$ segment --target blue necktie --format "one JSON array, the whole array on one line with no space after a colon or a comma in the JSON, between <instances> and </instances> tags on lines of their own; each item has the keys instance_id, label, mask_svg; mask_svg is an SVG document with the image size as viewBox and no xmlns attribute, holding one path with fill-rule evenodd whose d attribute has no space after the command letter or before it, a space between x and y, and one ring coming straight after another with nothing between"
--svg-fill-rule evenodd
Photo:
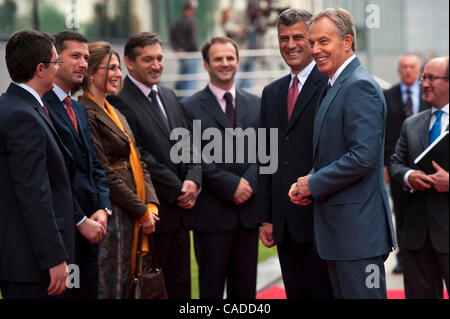
<instances>
[{"instance_id":1,"label":"blue necktie","mask_svg":"<svg viewBox=\"0 0 450 319\"><path fill-rule=\"evenodd\" d=\"M436 116L436 120L431 129L429 135L429 144L431 144L440 136L441 132L441 120L443 112L442 110L438 110L434 113Z\"/></svg>"}]
</instances>

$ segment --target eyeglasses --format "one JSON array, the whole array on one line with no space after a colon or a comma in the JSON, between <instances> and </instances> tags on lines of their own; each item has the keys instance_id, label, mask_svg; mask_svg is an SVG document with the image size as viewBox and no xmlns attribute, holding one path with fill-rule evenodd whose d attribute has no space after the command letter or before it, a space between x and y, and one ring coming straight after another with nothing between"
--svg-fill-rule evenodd
<instances>
[{"instance_id":1,"label":"eyeglasses","mask_svg":"<svg viewBox=\"0 0 450 319\"><path fill-rule=\"evenodd\" d=\"M117 65L111 65L107 66L99 66L98 69L108 69L110 71L114 72L118 70L121 70L121 67Z\"/></svg>"},{"instance_id":2,"label":"eyeglasses","mask_svg":"<svg viewBox=\"0 0 450 319\"><path fill-rule=\"evenodd\" d=\"M58 60L54 61L45 61L41 63L49 63L57 64L61 64L65 63L61 60Z\"/></svg>"},{"instance_id":3,"label":"eyeglasses","mask_svg":"<svg viewBox=\"0 0 450 319\"><path fill-rule=\"evenodd\" d=\"M427 79L431 83L438 79L449 79L449 77L441 76L428 75L424 75L422 74L419 78L419 82L422 83L426 81Z\"/></svg>"}]
</instances>

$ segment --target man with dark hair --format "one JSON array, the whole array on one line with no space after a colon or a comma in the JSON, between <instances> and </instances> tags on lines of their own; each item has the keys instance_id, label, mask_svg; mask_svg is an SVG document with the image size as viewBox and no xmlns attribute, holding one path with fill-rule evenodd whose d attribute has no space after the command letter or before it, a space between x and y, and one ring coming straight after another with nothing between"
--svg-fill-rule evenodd
<instances>
[{"instance_id":1,"label":"man with dark hair","mask_svg":"<svg viewBox=\"0 0 450 319\"><path fill-rule=\"evenodd\" d=\"M160 203L159 213L161 219L156 226L155 243L159 262L164 274L169 298L190 298L191 293L190 278L190 246L189 229L192 224L192 215L191 210L195 203L201 184L201 166L197 164L174 163L171 159L170 154L173 143L170 138L171 129L179 127L187 127L183 112L173 91L159 84L164 64L160 38L156 33L142 32L130 37L125 46L125 61L129 74L125 79L123 88L117 96L109 96L108 101L122 112L127 118L136 138L136 144L140 146L141 156L147 165Z\"/></svg>"},{"instance_id":2,"label":"man with dark hair","mask_svg":"<svg viewBox=\"0 0 450 319\"><path fill-rule=\"evenodd\" d=\"M86 38L80 34L72 31L62 31L54 35L56 49L62 62L55 78L53 89L44 95L43 100L48 109L52 122L65 146L69 149L76 162L75 174L72 180L75 202L75 220L77 228L75 262L80 268L80 287L72 291L74 297L78 299L96 299L98 295L98 260L99 248L97 244L106 234L108 215L108 211L111 212L111 206L106 178L101 162L96 157L86 111L83 106L71 98L71 92L80 86L87 70L89 54Z\"/></svg>"},{"instance_id":3,"label":"man with dark hair","mask_svg":"<svg viewBox=\"0 0 450 319\"><path fill-rule=\"evenodd\" d=\"M198 24L194 17L197 7L197 2L193 0L185 0L183 6L183 11L181 16L175 21L170 30L170 42L172 47L175 51L181 53L188 52L194 52L198 51ZM197 58L180 58L179 63L180 61L179 73L180 75L197 73ZM196 87L196 81L183 79L177 82L176 87L177 90L194 90Z\"/></svg>"},{"instance_id":4,"label":"man with dark hair","mask_svg":"<svg viewBox=\"0 0 450 319\"><path fill-rule=\"evenodd\" d=\"M237 133L232 148L226 148L227 130L236 128L235 132L251 130L256 131L259 122L260 98L254 95L236 88L234 78L240 64L237 45L231 38L217 37L206 43L202 50L205 70L209 73L210 82L205 89L182 101L182 106L193 130L192 121L201 121L201 134L213 128L220 131L225 150L222 159L202 162L204 186L193 210L193 223L195 252L199 267L200 299L222 299L226 282L228 299L254 299L256 294L257 257L258 247L258 231L256 199L257 163L250 163L252 148L256 151L256 139L252 142L248 140L249 149L244 149L242 154L238 147L240 138L244 139L244 134ZM224 160L228 156L225 152L231 152L235 159L242 155L243 163L235 161L230 164ZM210 141L203 141L201 150L202 154L205 146Z\"/></svg>"},{"instance_id":5,"label":"man with dark hair","mask_svg":"<svg viewBox=\"0 0 450 319\"><path fill-rule=\"evenodd\" d=\"M418 80L422 67L422 63L419 57L413 54L403 54L400 58L398 64L398 71L401 82L384 92L387 108L386 125L386 132L384 154L385 178L386 182L390 184L390 190L393 203L393 209L395 216L395 222L397 238L399 249L397 253L397 264L392 272L397 273L402 273L403 269L403 265L401 256L403 217L407 213L404 209L405 194L402 185L389 178L387 167L389 164L389 160L395 150L395 146L399 137L402 124L405 119L430 107L422 98L422 91Z\"/></svg>"},{"instance_id":6,"label":"man with dark hair","mask_svg":"<svg viewBox=\"0 0 450 319\"><path fill-rule=\"evenodd\" d=\"M413 162L421 153L441 135L449 130L449 62L448 57L439 57L431 60L426 64L422 78L423 98L432 107L408 118L403 124L398 142L390 163L389 172L395 181L410 191L405 194L405 211L402 243L403 255L405 298L443 299L443 280L449 290L449 173L437 163L433 161L434 172L424 172ZM448 149L445 155L448 164L449 153Z\"/></svg>"},{"instance_id":7,"label":"man with dark hair","mask_svg":"<svg viewBox=\"0 0 450 319\"><path fill-rule=\"evenodd\" d=\"M271 175L259 175L258 193L268 195L258 197L260 219L263 224L260 233L260 238L265 246L270 247L277 245L278 255L287 296L288 299L309 298L334 298L329 279L326 263L320 259L314 248L313 227L313 205L302 207L292 204L286 195L291 185L298 177L306 174L312 169L312 140L314 116L320 94L326 85L327 77L319 72L312 58L307 37L307 24L313 15L305 10L288 9L280 14L277 24L280 53L291 70L290 74L266 86L262 94L261 128L278 128L278 163L281 163L277 172ZM269 145L269 137L267 136L265 145Z\"/></svg>"},{"instance_id":8,"label":"man with dark hair","mask_svg":"<svg viewBox=\"0 0 450 319\"><path fill-rule=\"evenodd\" d=\"M44 93L53 88L53 81L61 62L53 45L53 39L50 35L40 32L28 30L13 34L6 46L6 62L12 81L6 93L0 97L0 288L5 299L43 299L61 295L67 288L68 267L74 260L74 206L69 173L73 172L72 159L70 154L61 142L41 99Z\"/></svg>"},{"instance_id":9,"label":"man with dark hair","mask_svg":"<svg viewBox=\"0 0 450 319\"><path fill-rule=\"evenodd\" d=\"M387 298L384 262L395 245L395 241L388 198L384 181L383 160L384 134L386 119L386 107L384 97L380 87L361 65L355 54L355 29L352 16L345 10L340 8L323 10L311 20L308 34L312 55L320 72L327 74L329 78L328 85L323 93L315 116L313 134L313 168L309 174L298 179L297 183L292 185L289 195L293 203L304 206L309 205L314 199L314 228L315 242L319 256L326 261L335 298Z\"/></svg>"}]
</instances>

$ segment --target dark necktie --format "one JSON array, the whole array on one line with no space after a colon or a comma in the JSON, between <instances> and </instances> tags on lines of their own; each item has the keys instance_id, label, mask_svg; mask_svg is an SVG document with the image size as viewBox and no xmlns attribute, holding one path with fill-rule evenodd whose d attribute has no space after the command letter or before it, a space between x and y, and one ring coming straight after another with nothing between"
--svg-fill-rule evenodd
<instances>
[{"instance_id":1,"label":"dark necktie","mask_svg":"<svg viewBox=\"0 0 450 319\"><path fill-rule=\"evenodd\" d=\"M76 116L73 109L71 101L71 99L69 96L65 96L67 97L63 100L65 105L66 105L66 111L74 127L76 132L78 133L78 126Z\"/></svg>"},{"instance_id":2,"label":"dark necktie","mask_svg":"<svg viewBox=\"0 0 450 319\"><path fill-rule=\"evenodd\" d=\"M225 114L230 124L234 127L235 121L235 110L233 104L233 98L231 93L230 92L226 92L224 95L224 99L226 100L226 109Z\"/></svg>"},{"instance_id":3,"label":"dark necktie","mask_svg":"<svg viewBox=\"0 0 450 319\"><path fill-rule=\"evenodd\" d=\"M406 94L407 92L407 99L405 103L404 104L403 108L405 116L406 117L408 117L412 115L413 114L412 103L411 93L413 93L409 90L411 89L407 89Z\"/></svg>"},{"instance_id":4,"label":"dark necktie","mask_svg":"<svg viewBox=\"0 0 450 319\"><path fill-rule=\"evenodd\" d=\"M157 93L155 90L151 90L150 94L149 92L149 97L150 97L153 105L156 110L157 114L159 114L161 121L164 125L166 128L168 132L170 132L170 128L169 124L168 119L161 109L158 102L157 97Z\"/></svg>"},{"instance_id":5,"label":"dark necktie","mask_svg":"<svg viewBox=\"0 0 450 319\"><path fill-rule=\"evenodd\" d=\"M297 76L294 76L292 83L288 91L287 104L287 108L288 122L290 119L293 111L299 94L298 85L299 81Z\"/></svg>"},{"instance_id":6,"label":"dark necktie","mask_svg":"<svg viewBox=\"0 0 450 319\"><path fill-rule=\"evenodd\" d=\"M436 120L433 125L430 131L429 136L429 144L431 144L440 136L441 132L441 120L443 112L442 110L438 110L433 113L436 115Z\"/></svg>"}]
</instances>

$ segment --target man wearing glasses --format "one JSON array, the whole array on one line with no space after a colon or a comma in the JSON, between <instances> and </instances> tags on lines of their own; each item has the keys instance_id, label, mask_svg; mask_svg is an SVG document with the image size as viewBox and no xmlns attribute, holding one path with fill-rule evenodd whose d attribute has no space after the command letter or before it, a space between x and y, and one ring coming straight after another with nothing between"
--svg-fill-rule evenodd
<instances>
[{"instance_id":1,"label":"man wearing glasses","mask_svg":"<svg viewBox=\"0 0 450 319\"><path fill-rule=\"evenodd\" d=\"M390 174L395 181L401 184L410 191L406 194L405 209L402 246L403 250L404 281L406 298L443 298L443 279L448 290L449 284L449 173L433 161L435 172L427 174L419 169L414 163L415 158L420 154L443 133L448 130L449 116L449 62L448 57L440 57L432 60L426 64L421 80L424 100L432 106L432 108L406 119L402 127L399 139L389 167ZM447 149L447 161L449 154Z\"/></svg>"},{"instance_id":2,"label":"man wearing glasses","mask_svg":"<svg viewBox=\"0 0 450 319\"><path fill-rule=\"evenodd\" d=\"M51 35L37 31L27 30L12 35L6 46L6 63L12 81L6 93L0 97L0 289L5 299L48 299L62 294L67 288L68 265L74 262L74 209L70 176L73 171L73 164L71 155L61 142L42 101L43 94L52 88L54 79L59 69L58 57Z\"/></svg>"},{"instance_id":3,"label":"man wearing glasses","mask_svg":"<svg viewBox=\"0 0 450 319\"><path fill-rule=\"evenodd\" d=\"M385 91L384 92L387 108L386 127L384 161L385 169L385 182L390 185L390 191L393 203L393 211L395 215L397 239L399 246L397 253L397 264L393 271L394 273L398 274L403 272L402 256L401 252L402 242L402 228L403 224L405 193L403 189L402 184L398 184L389 177L387 168L390 158L395 151L395 146L399 137L402 124L406 118L430 107L421 97L422 93L420 84L418 80L422 67L422 63L418 56L414 54L403 54L400 58L398 64L398 73L400 77L400 83Z\"/></svg>"}]
</instances>

